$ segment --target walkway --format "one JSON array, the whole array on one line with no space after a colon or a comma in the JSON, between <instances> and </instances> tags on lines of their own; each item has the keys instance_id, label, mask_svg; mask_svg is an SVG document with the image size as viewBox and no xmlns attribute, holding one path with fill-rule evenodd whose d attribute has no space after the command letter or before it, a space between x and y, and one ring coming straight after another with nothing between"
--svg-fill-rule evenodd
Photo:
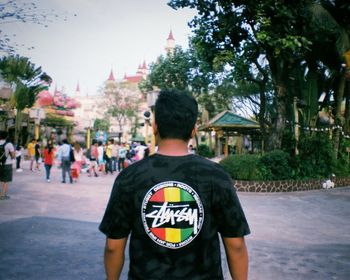
<instances>
[{"instance_id":1,"label":"walkway","mask_svg":"<svg viewBox=\"0 0 350 280\"><path fill-rule=\"evenodd\" d=\"M14 173L14 181L10 189L11 200L0 201L0 279L9 280L51 280L62 279L66 280L85 279L97 280L104 279L103 262L104 237L97 229L109 197L114 176L104 174L98 178L88 178L85 173L78 184L59 184L59 170L54 169L52 183L47 183L44 179L44 172L32 173L27 170L21 173ZM250 280L296 280L300 279L311 280L349 279L350 271L350 188L293 193L267 194L238 193L251 227L252 233L247 239L250 257ZM224 267L225 279L229 279L227 268ZM121 279L126 279L126 268Z\"/></svg>"}]
</instances>

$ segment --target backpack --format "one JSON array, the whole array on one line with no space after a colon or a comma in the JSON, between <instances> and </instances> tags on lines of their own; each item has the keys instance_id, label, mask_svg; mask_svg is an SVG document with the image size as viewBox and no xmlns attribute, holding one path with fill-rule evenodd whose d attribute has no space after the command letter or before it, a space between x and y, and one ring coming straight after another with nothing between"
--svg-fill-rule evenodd
<instances>
[{"instance_id":1,"label":"backpack","mask_svg":"<svg viewBox=\"0 0 350 280\"><path fill-rule=\"evenodd\" d=\"M70 154L69 152L70 161L73 162L75 161L74 152L74 151L71 147L70 150Z\"/></svg>"},{"instance_id":2,"label":"backpack","mask_svg":"<svg viewBox=\"0 0 350 280\"><path fill-rule=\"evenodd\" d=\"M5 146L7 143L6 141L4 144L0 145L0 166L1 166L5 165L7 158L5 150Z\"/></svg>"}]
</instances>

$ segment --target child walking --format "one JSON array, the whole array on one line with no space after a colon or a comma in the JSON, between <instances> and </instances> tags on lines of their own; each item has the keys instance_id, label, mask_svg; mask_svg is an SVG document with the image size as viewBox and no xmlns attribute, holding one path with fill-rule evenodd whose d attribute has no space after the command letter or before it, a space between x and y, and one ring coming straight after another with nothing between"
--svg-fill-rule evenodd
<instances>
[{"instance_id":1,"label":"child walking","mask_svg":"<svg viewBox=\"0 0 350 280\"><path fill-rule=\"evenodd\" d=\"M46 178L47 182L50 182L50 176L51 168L53 164L54 158L54 150L53 145L49 142L44 150L44 163L46 174Z\"/></svg>"}]
</instances>

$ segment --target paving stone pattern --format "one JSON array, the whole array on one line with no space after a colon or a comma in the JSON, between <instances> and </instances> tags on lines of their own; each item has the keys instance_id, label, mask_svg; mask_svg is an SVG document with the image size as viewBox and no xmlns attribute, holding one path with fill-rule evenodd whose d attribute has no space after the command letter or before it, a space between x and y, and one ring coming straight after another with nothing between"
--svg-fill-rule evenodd
<instances>
[{"instance_id":1,"label":"paving stone pattern","mask_svg":"<svg viewBox=\"0 0 350 280\"><path fill-rule=\"evenodd\" d=\"M98 178L88 178L85 173L76 184L60 184L59 169L54 168L51 183L44 181L44 172L32 173L26 169L21 173L14 173L15 177L10 189L11 199L0 201L0 280L74 280L79 279L94 280L105 279L103 264L103 250L105 238L98 230L98 225L104 212L115 176L103 175ZM350 273L350 187L336 189L281 193L255 193L239 192L238 194L250 225L252 233L246 239L250 257L249 280L333 280L348 280ZM226 280L230 279L224 253L222 253L223 270ZM121 280L127 280L128 260L127 253Z\"/></svg>"}]
</instances>

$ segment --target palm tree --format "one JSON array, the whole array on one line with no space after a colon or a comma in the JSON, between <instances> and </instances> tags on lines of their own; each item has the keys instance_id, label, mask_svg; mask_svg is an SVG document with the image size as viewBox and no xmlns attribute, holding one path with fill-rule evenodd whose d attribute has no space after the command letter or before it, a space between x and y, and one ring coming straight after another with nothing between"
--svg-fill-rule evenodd
<instances>
[{"instance_id":1,"label":"palm tree","mask_svg":"<svg viewBox=\"0 0 350 280\"><path fill-rule=\"evenodd\" d=\"M310 17L308 33L307 35L312 38L313 43L312 50L307 58L308 68L314 71L317 71L316 67L311 66L318 64L318 70L323 69L324 82L330 83L329 88L329 95L333 91L334 101L334 113L336 120L336 124L342 126L349 127L350 115L350 100L349 90L350 85L346 86L350 82L346 80L345 72L347 68L343 68L346 64L345 54L350 51L350 29L348 12L350 5L342 1L321 1L321 3L314 3L308 6L309 13ZM336 158L338 156L340 136L340 130L336 129L334 136L334 152ZM342 105L345 98L347 107L343 115ZM317 74L314 79L318 79ZM323 63L321 66L319 62Z\"/></svg>"},{"instance_id":2,"label":"palm tree","mask_svg":"<svg viewBox=\"0 0 350 280\"><path fill-rule=\"evenodd\" d=\"M23 115L22 113L25 108L30 108L34 105L37 96L40 91L47 89L48 85L51 81L51 79L47 74L42 71L41 67L36 67L28 58L17 55L15 56L7 56L0 59L0 72L5 81L9 83L15 87L15 90L10 99L9 102L10 107L16 109L15 130L15 141L17 144L20 134Z\"/></svg>"}]
</instances>

